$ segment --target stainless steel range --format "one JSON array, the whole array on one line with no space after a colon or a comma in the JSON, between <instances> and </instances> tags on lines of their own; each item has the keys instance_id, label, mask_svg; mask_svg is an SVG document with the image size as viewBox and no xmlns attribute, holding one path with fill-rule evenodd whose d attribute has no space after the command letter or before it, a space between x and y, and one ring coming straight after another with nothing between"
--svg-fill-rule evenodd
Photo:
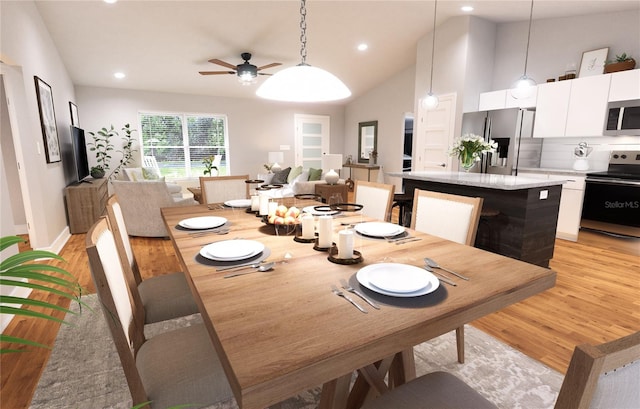
<instances>
[{"instance_id":1,"label":"stainless steel range","mask_svg":"<svg viewBox=\"0 0 640 409\"><path fill-rule=\"evenodd\" d=\"M640 151L629 150L631 151L612 151L607 171L588 173L586 179L586 184L582 215L581 227L633 237L640 237Z\"/></svg>"}]
</instances>

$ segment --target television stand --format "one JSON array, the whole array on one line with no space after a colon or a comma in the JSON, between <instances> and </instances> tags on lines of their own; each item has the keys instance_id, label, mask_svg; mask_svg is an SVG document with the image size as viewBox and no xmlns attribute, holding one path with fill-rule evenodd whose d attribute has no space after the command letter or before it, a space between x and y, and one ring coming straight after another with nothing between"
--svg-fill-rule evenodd
<instances>
[{"instance_id":1,"label":"television stand","mask_svg":"<svg viewBox=\"0 0 640 409\"><path fill-rule=\"evenodd\" d=\"M103 215L105 211L108 194L108 178L90 179L84 183L80 183L68 186L64 190L64 196L68 215L69 229L71 234L86 233L99 217Z\"/></svg>"}]
</instances>

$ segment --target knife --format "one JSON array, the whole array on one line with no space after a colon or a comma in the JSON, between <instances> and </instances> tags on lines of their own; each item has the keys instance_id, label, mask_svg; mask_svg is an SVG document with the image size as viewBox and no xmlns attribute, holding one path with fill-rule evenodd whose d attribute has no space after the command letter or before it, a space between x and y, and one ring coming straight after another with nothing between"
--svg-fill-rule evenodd
<instances>
[{"instance_id":1,"label":"knife","mask_svg":"<svg viewBox=\"0 0 640 409\"><path fill-rule=\"evenodd\" d=\"M438 278L439 280L452 286L456 286L458 285L454 282L445 277L444 275L438 272L433 270L428 266L424 266L423 268L428 271L439 276Z\"/></svg>"},{"instance_id":2,"label":"knife","mask_svg":"<svg viewBox=\"0 0 640 409\"><path fill-rule=\"evenodd\" d=\"M246 263L236 265L232 266L222 267L216 269L217 272L230 270L237 269L241 269L251 267L258 267L260 264L265 262L267 260L264 260L260 261L254 261Z\"/></svg>"}]
</instances>

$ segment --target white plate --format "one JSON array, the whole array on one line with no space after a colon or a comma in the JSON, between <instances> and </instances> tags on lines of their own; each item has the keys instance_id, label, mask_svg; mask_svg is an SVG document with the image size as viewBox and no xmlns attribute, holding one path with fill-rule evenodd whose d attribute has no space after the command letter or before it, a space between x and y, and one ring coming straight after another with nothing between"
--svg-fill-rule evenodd
<instances>
[{"instance_id":1,"label":"white plate","mask_svg":"<svg viewBox=\"0 0 640 409\"><path fill-rule=\"evenodd\" d=\"M217 261L236 261L250 258L260 253L264 250L264 245L259 242L251 240L243 240L238 239L234 240L228 240L212 243L203 247L200 252L200 255L206 258Z\"/></svg>"},{"instance_id":2,"label":"white plate","mask_svg":"<svg viewBox=\"0 0 640 409\"><path fill-rule=\"evenodd\" d=\"M306 206L308 207L304 207L302 211L305 213L308 213L315 216L328 215L333 215L339 213L339 211L335 210L328 209L326 210L317 210L313 208L318 206ZM329 207L329 205L317 205L320 206L324 206Z\"/></svg>"},{"instance_id":3,"label":"white plate","mask_svg":"<svg viewBox=\"0 0 640 409\"><path fill-rule=\"evenodd\" d=\"M234 200L231 200L224 202L224 206L225 205L229 207L240 208L247 208L251 206L251 199L238 199Z\"/></svg>"},{"instance_id":4,"label":"white plate","mask_svg":"<svg viewBox=\"0 0 640 409\"><path fill-rule=\"evenodd\" d=\"M215 228L224 225L227 221L227 219L223 217L211 216L204 216L202 217L196 217L182 220L177 224L183 228L194 229L204 229Z\"/></svg>"},{"instance_id":5,"label":"white plate","mask_svg":"<svg viewBox=\"0 0 640 409\"><path fill-rule=\"evenodd\" d=\"M416 266L394 263L378 263L364 267L357 272L356 278L361 285L371 290L385 295L397 297L415 297L425 295L434 291L439 287L440 283L436 276L429 272ZM414 277L407 282L412 284L395 284L393 288L405 289L422 284L414 284L415 275L419 272L426 280L427 284L423 287L417 290L408 292L398 292L386 290L378 287L369 280L373 277L375 279L387 273L390 277L396 277L398 282L403 282L410 277Z\"/></svg>"},{"instance_id":6,"label":"white plate","mask_svg":"<svg viewBox=\"0 0 640 409\"><path fill-rule=\"evenodd\" d=\"M355 225L354 228L358 233L368 236L375 237L392 237L401 234L405 231L404 227L396 224L383 222L367 222Z\"/></svg>"}]
</instances>

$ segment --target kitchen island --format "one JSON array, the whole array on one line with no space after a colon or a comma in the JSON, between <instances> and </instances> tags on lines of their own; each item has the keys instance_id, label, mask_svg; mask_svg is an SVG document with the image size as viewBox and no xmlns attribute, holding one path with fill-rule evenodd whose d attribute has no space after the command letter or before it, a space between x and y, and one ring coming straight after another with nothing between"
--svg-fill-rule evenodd
<instances>
[{"instance_id":1,"label":"kitchen island","mask_svg":"<svg viewBox=\"0 0 640 409\"><path fill-rule=\"evenodd\" d=\"M401 177L405 194L413 195L415 189L427 190L473 197L480 197L484 199L483 210L478 229L475 246L486 250L548 268L549 262L553 255L559 207L563 180L541 180L528 178L521 176L452 172L389 172L388 176Z\"/></svg>"}]
</instances>

